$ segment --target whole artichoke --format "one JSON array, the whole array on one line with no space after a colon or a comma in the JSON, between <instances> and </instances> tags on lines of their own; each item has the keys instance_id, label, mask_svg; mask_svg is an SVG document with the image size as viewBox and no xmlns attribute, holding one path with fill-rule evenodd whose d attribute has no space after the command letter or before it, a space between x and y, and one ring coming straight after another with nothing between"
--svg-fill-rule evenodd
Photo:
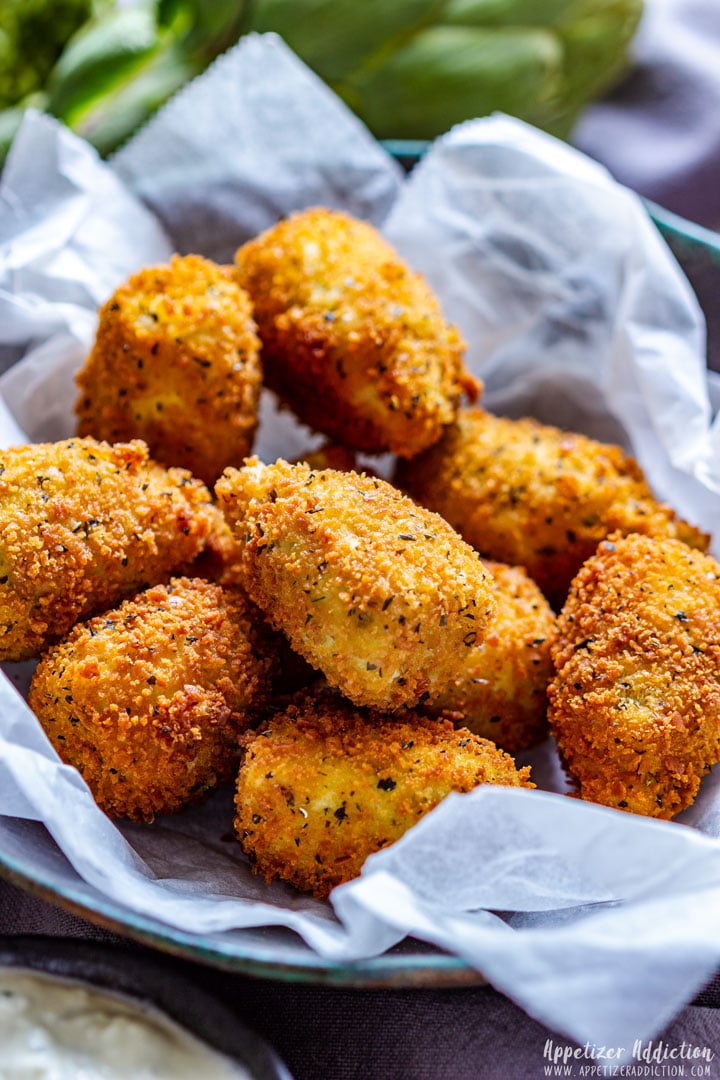
<instances>
[{"instance_id":1,"label":"whole artichoke","mask_svg":"<svg viewBox=\"0 0 720 1080\"><path fill-rule=\"evenodd\" d=\"M625 63L627 45L640 17L643 0L212 0L0 0L0 166L27 105L43 108L80 133L105 155L123 143L163 102L247 30L275 31L331 86L380 138L432 138L460 120L500 109L565 136L582 106L612 83Z\"/></svg>"},{"instance_id":2,"label":"whole artichoke","mask_svg":"<svg viewBox=\"0 0 720 1080\"><path fill-rule=\"evenodd\" d=\"M255 0L252 29L276 32L343 98L379 138L427 139L438 135L457 122L499 109L564 136L568 134L581 107L613 83L626 63L627 47L642 13L642 0L477 0L263 0Z\"/></svg>"}]
</instances>

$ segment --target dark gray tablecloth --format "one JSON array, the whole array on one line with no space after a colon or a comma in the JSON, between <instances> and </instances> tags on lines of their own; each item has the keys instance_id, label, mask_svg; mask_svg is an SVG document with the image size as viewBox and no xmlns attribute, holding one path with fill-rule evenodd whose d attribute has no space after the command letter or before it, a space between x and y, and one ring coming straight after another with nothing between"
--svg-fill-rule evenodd
<instances>
[{"instance_id":1,"label":"dark gray tablecloth","mask_svg":"<svg viewBox=\"0 0 720 1080\"><path fill-rule=\"evenodd\" d=\"M285 1060L296 1080L532 1080L546 1076L543 1052L547 1038L566 1043L490 988L432 991L347 990L251 979L180 961L180 969L235 1010L241 1019L269 1041ZM115 936L24 893L0 881L0 934L47 934L119 942ZM720 1013L711 1003L720 1004L720 979L716 981L659 1036L668 1046L679 1047L683 1042L710 1050L715 1057L707 1076L720 1078ZM145 950L128 942L124 947L135 953Z\"/></svg>"}]
</instances>

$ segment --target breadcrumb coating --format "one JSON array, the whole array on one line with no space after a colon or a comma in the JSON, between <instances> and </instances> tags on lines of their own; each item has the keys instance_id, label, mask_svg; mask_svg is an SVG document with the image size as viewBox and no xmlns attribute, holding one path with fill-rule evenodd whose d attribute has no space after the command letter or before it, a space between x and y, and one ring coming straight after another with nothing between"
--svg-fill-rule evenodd
<instances>
[{"instance_id":1,"label":"breadcrumb coating","mask_svg":"<svg viewBox=\"0 0 720 1080\"><path fill-rule=\"evenodd\" d=\"M437 446L409 464L400 463L396 481L422 504L440 513L483 555L508 564L524 566L554 606L561 607L573 577L601 540L614 531L673 537L705 551L710 537L680 519L671 508L656 501L637 462L616 446L603 444L579 434L563 431L528 418L515 420L494 416L478 408L462 411Z\"/></svg>"},{"instance_id":2,"label":"breadcrumb coating","mask_svg":"<svg viewBox=\"0 0 720 1080\"><path fill-rule=\"evenodd\" d=\"M568 771L576 779L581 798L645 815L669 819L693 802L702 778L720 758L720 564L677 540L617 535L601 543L596 554L580 569L558 622L558 634L552 653L556 674L549 687L549 720Z\"/></svg>"},{"instance_id":3,"label":"breadcrumb coating","mask_svg":"<svg viewBox=\"0 0 720 1080\"><path fill-rule=\"evenodd\" d=\"M273 696L282 696L295 692L317 678L317 672L298 654L293 651L284 634L273 630L263 613L247 598L247 603L252 622L252 643L258 654L272 659L271 683ZM210 508L211 531L203 551L186 570L187 576L203 578L227 588L240 588L242 579L241 563L242 545L235 539L222 511L213 503Z\"/></svg>"},{"instance_id":4,"label":"breadcrumb coating","mask_svg":"<svg viewBox=\"0 0 720 1080\"><path fill-rule=\"evenodd\" d=\"M441 517L419 507L385 481L350 472L315 471L305 464L291 465L281 460L269 467L251 458L243 470L227 470L216 486L217 497L237 538L242 541L242 581L248 593L276 627L287 635L292 647L356 704L391 709L414 705L443 691L458 668L460 655L482 640L494 611L492 580L476 554Z\"/></svg>"},{"instance_id":5,"label":"breadcrumb coating","mask_svg":"<svg viewBox=\"0 0 720 1080\"><path fill-rule=\"evenodd\" d=\"M458 656L458 671L448 688L423 709L431 715L456 713L465 727L512 753L531 747L547 736L547 685L553 671L550 650L555 632L555 616L540 590L523 569L484 561L493 578L496 615L480 644Z\"/></svg>"},{"instance_id":6,"label":"breadcrumb coating","mask_svg":"<svg viewBox=\"0 0 720 1080\"><path fill-rule=\"evenodd\" d=\"M434 443L453 418L463 392L475 401L481 386L461 364L465 346L457 329L445 321L437 299L420 275L413 273L371 225L338 211L316 208L292 215L239 249L236 256L238 280L252 298L261 339L267 383L305 422L351 448L371 452L391 451L408 458Z\"/></svg>"},{"instance_id":7,"label":"breadcrumb coating","mask_svg":"<svg viewBox=\"0 0 720 1080\"><path fill-rule=\"evenodd\" d=\"M111 606L145 586L166 580L172 572L190 563L203 548L211 528L209 491L183 469L166 470L148 459L146 446L140 441L112 446L89 438L24 446L0 452L0 661L28 659L67 634L76 621Z\"/></svg>"},{"instance_id":8,"label":"breadcrumb coating","mask_svg":"<svg viewBox=\"0 0 720 1080\"><path fill-rule=\"evenodd\" d=\"M174 256L169 264L142 269L121 286L100 310L96 343L76 379L81 393L76 405L79 433L112 442L140 437L148 443L152 456L167 465L185 467L211 485L227 465L240 465L251 449L256 427L262 376L259 346L250 300L229 271L198 255Z\"/></svg>"},{"instance_id":9,"label":"breadcrumb coating","mask_svg":"<svg viewBox=\"0 0 720 1080\"><path fill-rule=\"evenodd\" d=\"M73 630L66 642L49 650L37 666L28 701L62 759L80 770L98 804L110 816L150 822L156 814L173 812L200 798L235 775L239 753L239 735L268 695L271 662L253 649L254 618L242 594L198 579L176 578L167 585L155 586Z\"/></svg>"},{"instance_id":10,"label":"breadcrumb coating","mask_svg":"<svg viewBox=\"0 0 720 1080\"><path fill-rule=\"evenodd\" d=\"M360 711L336 696L322 695L315 699L308 696L271 717L259 731L248 737L237 784L235 829L256 871L269 882L279 878L322 899L336 886L357 877L367 856L393 843L452 791L467 792L484 783L532 788L528 768L517 770L512 759L489 742L465 730L455 730L448 720L433 720L410 711L397 719L369 710Z\"/></svg>"}]
</instances>

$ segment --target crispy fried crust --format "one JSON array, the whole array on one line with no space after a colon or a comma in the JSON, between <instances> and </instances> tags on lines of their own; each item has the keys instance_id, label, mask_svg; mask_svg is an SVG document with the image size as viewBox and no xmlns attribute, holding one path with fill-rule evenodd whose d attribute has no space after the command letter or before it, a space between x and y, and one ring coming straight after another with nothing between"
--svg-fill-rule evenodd
<instances>
[{"instance_id":1,"label":"crispy fried crust","mask_svg":"<svg viewBox=\"0 0 720 1080\"><path fill-rule=\"evenodd\" d=\"M141 442L113 445L80 438L57 443L26 446L0 452L0 660L22 660L36 655L47 645L65 636L77 620L109 607L147 585L167 579L172 572L190 562L202 549L211 527L208 490L182 469L165 469L148 460L146 446Z\"/></svg>"},{"instance_id":2,"label":"crispy fried crust","mask_svg":"<svg viewBox=\"0 0 720 1080\"><path fill-rule=\"evenodd\" d=\"M252 643L257 653L272 660L271 677L272 694L282 696L295 692L317 678L317 672L298 654L291 647L284 634L273 630L262 612L248 598L247 603L252 623ZM241 564L242 546L235 538L221 510L213 504L210 508L211 531L204 550L186 570L187 576L199 577L229 588L241 587L242 575Z\"/></svg>"},{"instance_id":3,"label":"crispy fried crust","mask_svg":"<svg viewBox=\"0 0 720 1080\"><path fill-rule=\"evenodd\" d=\"M461 412L438 445L407 465L401 462L397 475L398 483L420 502L441 514L475 547L489 558L525 567L554 606L561 606L572 578L602 539L615 531L674 537L705 551L710 538L677 517L669 507L655 501L638 464L617 446L605 445L578 434L565 432L530 419L509 420L474 409Z\"/></svg>"},{"instance_id":4,"label":"crispy fried crust","mask_svg":"<svg viewBox=\"0 0 720 1080\"><path fill-rule=\"evenodd\" d=\"M632 535L605 541L578 574L558 622L558 637L552 651L556 674L549 688L549 720L568 770L577 781L582 798L649 816L671 818L694 801L702 776L720 759L720 564L680 542Z\"/></svg>"},{"instance_id":5,"label":"crispy fried crust","mask_svg":"<svg viewBox=\"0 0 720 1080\"><path fill-rule=\"evenodd\" d=\"M435 442L453 417L463 392L475 401L481 387L462 366L464 344L457 329L445 322L438 301L422 278L412 272L372 226L339 212L317 208L295 214L240 248L236 256L238 281L251 294L262 343L267 382L306 423L357 450L380 452L387 450L408 458Z\"/></svg>"},{"instance_id":6,"label":"crispy fried crust","mask_svg":"<svg viewBox=\"0 0 720 1080\"><path fill-rule=\"evenodd\" d=\"M262 376L257 335L250 300L228 271L197 255L174 256L169 264L141 270L120 287L100 311L96 342L77 378L80 394L76 407L79 434L113 441L144 438L157 461L187 468L208 483L213 483L227 465L240 464L252 448Z\"/></svg>"},{"instance_id":7,"label":"crispy fried crust","mask_svg":"<svg viewBox=\"0 0 720 1080\"><path fill-rule=\"evenodd\" d=\"M493 578L497 613L481 643L460 655L458 672L447 690L423 708L431 715L454 712L467 728L512 753L534 746L548 734L546 715L547 700L546 689L552 670L550 651L555 631L555 616L539 589L523 569L486 561L486 566Z\"/></svg>"},{"instance_id":8,"label":"crispy fried crust","mask_svg":"<svg viewBox=\"0 0 720 1080\"><path fill-rule=\"evenodd\" d=\"M433 720L408 711L397 720L372 711L358 711L338 697L322 696L316 699L308 697L274 715L258 733L248 738L237 786L235 828L244 849L253 861L254 869L269 882L278 877L323 899L337 885L357 877L367 856L394 842L452 791L466 792L483 783L532 788L528 769L516 770L513 760L489 742L465 730L455 731L449 721Z\"/></svg>"},{"instance_id":9,"label":"crispy fried crust","mask_svg":"<svg viewBox=\"0 0 720 1080\"><path fill-rule=\"evenodd\" d=\"M254 631L252 615L242 595L198 579L175 578L166 586L154 586L113 610L76 627L66 642L51 649L39 663L30 689L29 702L62 759L78 768L100 806L110 816L150 822L156 814L175 811L201 797L235 774L239 751L238 734L248 726L252 711L267 698L271 661L257 655L251 643Z\"/></svg>"},{"instance_id":10,"label":"crispy fried crust","mask_svg":"<svg viewBox=\"0 0 720 1080\"><path fill-rule=\"evenodd\" d=\"M255 458L241 471L228 469L215 488L234 534L243 542L242 567L244 588L276 627L286 633L293 647L356 704L394 710L443 691L458 667L458 656L482 639L494 610L491 579L475 552L438 516L420 508L386 482L354 473L315 471L305 464L264 466Z\"/></svg>"}]
</instances>

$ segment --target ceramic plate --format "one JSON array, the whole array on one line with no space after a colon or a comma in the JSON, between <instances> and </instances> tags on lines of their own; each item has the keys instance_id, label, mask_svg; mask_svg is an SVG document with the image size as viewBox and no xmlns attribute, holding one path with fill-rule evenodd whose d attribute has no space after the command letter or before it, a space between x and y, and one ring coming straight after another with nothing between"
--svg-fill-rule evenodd
<instances>
[{"instance_id":1,"label":"ceramic plate","mask_svg":"<svg viewBox=\"0 0 720 1080\"><path fill-rule=\"evenodd\" d=\"M444 987L481 985L485 980L463 961L415 941L408 941L381 957L356 963L339 963L321 959L292 932L276 927L237 931L214 937L182 932L148 916L139 915L115 903L88 885L77 875L42 826L17 819L0 819L0 874L17 885L89 921L157 949L222 968L268 978L360 987ZM654 206L648 206L651 215L685 269L709 317L709 344L710 366L720 371L720 307L715 300L720 284L720 236ZM425 147L419 143L391 143L386 147L408 167L419 159Z\"/></svg>"}]
</instances>

